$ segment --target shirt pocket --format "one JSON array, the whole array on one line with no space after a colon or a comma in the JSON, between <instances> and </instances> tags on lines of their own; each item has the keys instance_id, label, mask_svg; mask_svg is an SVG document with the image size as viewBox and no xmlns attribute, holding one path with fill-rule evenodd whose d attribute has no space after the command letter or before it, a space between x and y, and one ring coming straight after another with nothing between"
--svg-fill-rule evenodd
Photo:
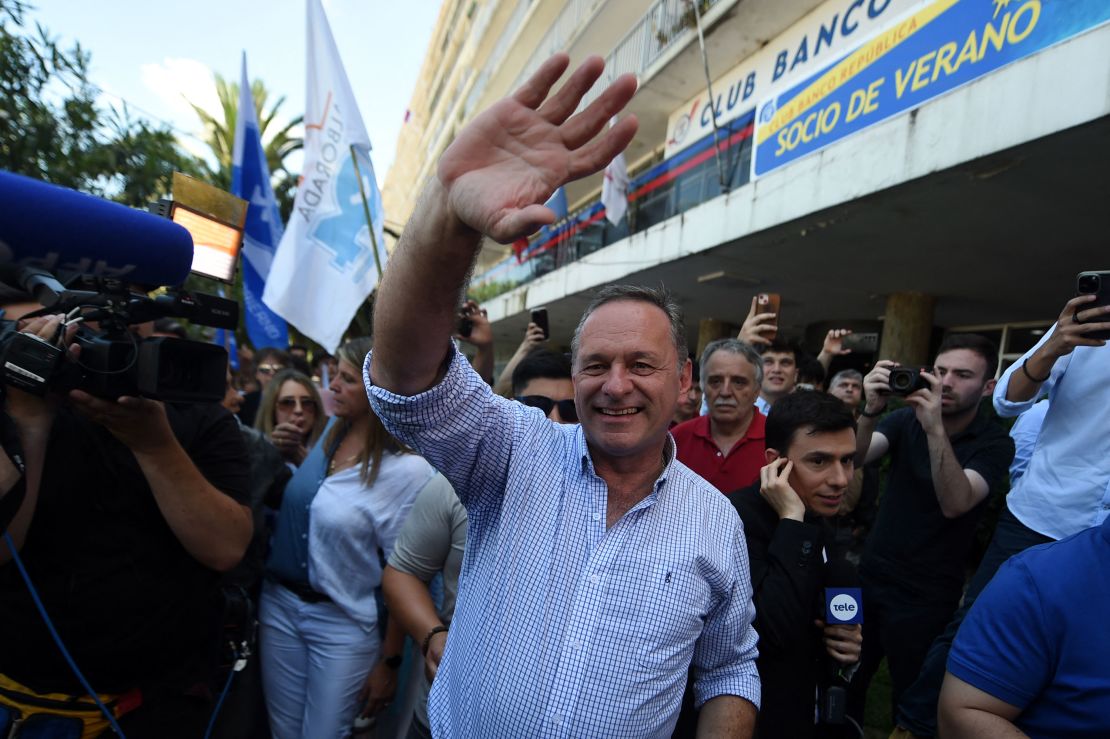
<instances>
[{"instance_id":1,"label":"shirt pocket","mask_svg":"<svg viewBox=\"0 0 1110 739\"><path fill-rule=\"evenodd\" d=\"M687 564L651 562L632 560L616 572L606 588L607 616L602 630L610 631L610 637L628 645L630 666L650 674L662 674L684 670L689 666L695 642L700 635L710 606L711 592L709 585L693 565Z\"/></svg>"}]
</instances>

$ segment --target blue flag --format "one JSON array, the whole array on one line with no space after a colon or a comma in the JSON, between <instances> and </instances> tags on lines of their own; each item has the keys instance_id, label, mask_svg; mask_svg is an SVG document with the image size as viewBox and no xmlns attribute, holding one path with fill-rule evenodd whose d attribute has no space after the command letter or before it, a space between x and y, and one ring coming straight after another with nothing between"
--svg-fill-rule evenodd
<instances>
[{"instance_id":1,"label":"blue flag","mask_svg":"<svg viewBox=\"0 0 1110 739\"><path fill-rule=\"evenodd\" d=\"M244 307L247 335L256 348L271 346L283 349L289 345L287 323L261 301L274 254L283 232L280 215L272 188L247 72L246 57L243 53L240 94L232 159L232 193L249 202L245 228L242 265Z\"/></svg>"}]
</instances>

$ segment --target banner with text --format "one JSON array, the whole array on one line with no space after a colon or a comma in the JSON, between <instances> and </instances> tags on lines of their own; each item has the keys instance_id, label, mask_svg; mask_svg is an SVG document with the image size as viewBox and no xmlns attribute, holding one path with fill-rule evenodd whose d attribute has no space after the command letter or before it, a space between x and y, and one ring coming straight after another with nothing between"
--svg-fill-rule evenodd
<instances>
[{"instance_id":1,"label":"banner with text","mask_svg":"<svg viewBox=\"0 0 1110 739\"><path fill-rule=\"evenodd\" d=\"M1105 0L933 0L897 19L835 63L791 89L763 101L757 111L752 177L761 176L863 129L904 112L1032 54L1110 21L1110 3Z\"/></svg>"},{"instance_id":2,"label":"banner with text","mask_svg":"<svg viewBox=\"0 0 1110 739\"><path fill-rule=\"evenodd\" d=\"M708 93L705 89L670 114L664 150L667 159L713 132L713 110L720 128L743 115L751 113L757 102L784 90L835 60L894 18L922 4L925 0L827 0L736 66L713 81L714 105L710 105Z\"/></svg>"}]
</instances>

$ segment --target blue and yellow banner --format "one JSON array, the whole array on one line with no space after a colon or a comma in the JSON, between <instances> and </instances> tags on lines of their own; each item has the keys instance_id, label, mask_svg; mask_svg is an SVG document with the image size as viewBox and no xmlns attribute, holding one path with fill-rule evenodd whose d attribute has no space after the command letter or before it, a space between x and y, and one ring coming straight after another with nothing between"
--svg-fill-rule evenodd
<instances>
[{"instance_id":1,"label":"blue and yellow banner","mask_svg":"<svg viewBox=\"0 0 1110 739\"><path fill-rule=\"evenodd\" d=\"M1110 21L1109 0L933 0L896 20L841 59L791 89L762 102L757 111L752 177L760 176L884 120L911 109L1018 60Z\"/></svg>"}]
</instances>

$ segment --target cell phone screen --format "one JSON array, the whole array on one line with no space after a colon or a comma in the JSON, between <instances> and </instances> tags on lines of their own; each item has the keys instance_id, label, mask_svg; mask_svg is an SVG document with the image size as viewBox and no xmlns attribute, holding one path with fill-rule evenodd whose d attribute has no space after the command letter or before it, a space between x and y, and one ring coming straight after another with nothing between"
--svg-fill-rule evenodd
<instances>
[{"instance_id":1,"label":"cell phone screen","mask_svg":"<svg viewBox=\"0 0 1110 739\"><path fill-rule=\"evenodd\" d=\"M542 328L544 340L549 338L549 327L547 310L544 306L531 311L531 322Z\"/></svg>"}]
</instances>

